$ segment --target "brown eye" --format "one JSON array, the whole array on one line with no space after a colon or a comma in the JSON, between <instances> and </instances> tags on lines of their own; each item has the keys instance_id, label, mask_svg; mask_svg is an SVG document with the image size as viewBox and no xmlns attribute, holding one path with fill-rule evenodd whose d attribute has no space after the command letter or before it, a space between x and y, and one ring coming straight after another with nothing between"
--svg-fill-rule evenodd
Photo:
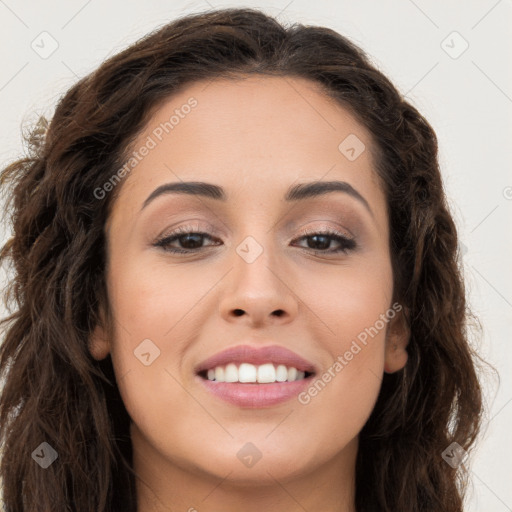
<instances>
[{"instance_id":1,"label":"brown eye","mask_svg":"<svg viewBox=\"0 0 512 512\"><path fill-rule=\"evenodd\" d=\"M203 243L205 239L214 240L208 233L193 230L189 228L183 227L157 240L153 245L162 248L166 251L173 253L187 254L188 253L197 252L204 248Z\"/></svg>"},{"instance_id":2,"label":"brown eye","mask_svg":"<svg viewBox=\"0 0 512 512\"><path fill-rule=\"evenodd\" d=\"M356 248L357 244L353 238L349 238L343 234L336 231L326 230L328 231L314 232L309 232L304 234L297 240L306 239L308 247L305 249L310 249L314 251L329 254L342 252L347 253ZM331 244L333 241L338 244L338 248L330 249Z\"/></svg>"}]
</instances>

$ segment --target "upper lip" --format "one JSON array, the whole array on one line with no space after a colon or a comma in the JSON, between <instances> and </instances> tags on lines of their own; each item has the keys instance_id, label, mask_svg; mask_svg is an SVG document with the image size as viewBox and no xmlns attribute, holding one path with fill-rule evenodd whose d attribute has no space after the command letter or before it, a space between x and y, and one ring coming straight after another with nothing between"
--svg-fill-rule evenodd
<instances>
[{"instance_id":1,"label":"upper lip","mask_svg":"<svg viewBox=\"0 0 512 512\"><path fill-rule=\"evenodd\" d=\"M271 345L256 347L246 344L230 347L215 354L197 365L195 371L197 373L214 368L217 366L223 366L230 363L250 363L256 365L271 363L277 365L281 364L290 367L295 367L297 370L312 373L316 373L315 365L300 356L294 352L284 347L276 345Z\"/></svg>"}]
</instances>

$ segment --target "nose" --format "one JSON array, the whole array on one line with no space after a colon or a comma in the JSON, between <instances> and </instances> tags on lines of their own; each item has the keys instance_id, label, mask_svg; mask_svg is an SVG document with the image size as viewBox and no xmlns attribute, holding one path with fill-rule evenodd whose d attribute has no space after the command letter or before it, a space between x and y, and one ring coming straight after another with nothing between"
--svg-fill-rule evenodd
<instances>
[{"instance_id":1,"label":"nose","mask_svg":"<svg viewBox=\"0 0 512 512\"><path fill-rule=\"evenodd\" d=\"M235 253L233 261L234 267L230 273L228 286L220 303L221 316L230 323L244 323L252 327L258 327L291 322L298 314L298 299L293 291L293 282L290 282L290 275L284 271L283 265L279 266L266 250L254 261L249 263Z\"/></svg>"}]
</instances>

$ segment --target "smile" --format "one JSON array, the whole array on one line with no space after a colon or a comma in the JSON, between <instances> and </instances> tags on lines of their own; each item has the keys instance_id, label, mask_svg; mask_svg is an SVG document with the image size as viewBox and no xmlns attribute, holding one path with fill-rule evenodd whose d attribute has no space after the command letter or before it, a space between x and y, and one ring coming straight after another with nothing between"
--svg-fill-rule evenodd
<instances>
[{"instance_id":1,"label":"smile","mask_svg":"<svg viewBox=\"0 0 512 512\"><path fill-rule=\"evenodd\" d=\"M314 363L310 362L291 350L281 345L261 345L261 339L256 346L253 340L248 340L245 344L229 347L222 351L217 353L198 364L195 368L196 379L206 392L227 403L244 408L263 408L281 404L295 397L311 383L312 378L318 370Z\"/></svg>"}]
</instances>

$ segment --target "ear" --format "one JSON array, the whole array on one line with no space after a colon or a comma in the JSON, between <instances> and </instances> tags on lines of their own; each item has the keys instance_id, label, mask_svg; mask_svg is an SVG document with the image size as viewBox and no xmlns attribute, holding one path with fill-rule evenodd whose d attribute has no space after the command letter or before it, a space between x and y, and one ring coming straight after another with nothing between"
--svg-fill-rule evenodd
<instances>
[{"instance_id":1,"label":"ear","mask_svg":"<svg viewBox=\"0 0 512 512\"><path fill-rule=\"evenodd\" d=\"M105 359L110 352L110 342L106 327L105 318L102 308L100 308L100 322L95 327L92 333L90 334L88 347L90 352L94 359L99 360Z\"/></svg>"},{"instance_id":2,"label":"ear","mask_svg":"<svg viewBox=\"0 0 512 512\"><path fill-rule=\"evenodd\" d=\"M390 322L386 336L385 357L384 371L387 373L394 373L404 368L408 359L408 354L406 349L410 338L410 330L407 324L406 317L404 313L404 309L401 309Z\"/></svg>"}]
</instances>

